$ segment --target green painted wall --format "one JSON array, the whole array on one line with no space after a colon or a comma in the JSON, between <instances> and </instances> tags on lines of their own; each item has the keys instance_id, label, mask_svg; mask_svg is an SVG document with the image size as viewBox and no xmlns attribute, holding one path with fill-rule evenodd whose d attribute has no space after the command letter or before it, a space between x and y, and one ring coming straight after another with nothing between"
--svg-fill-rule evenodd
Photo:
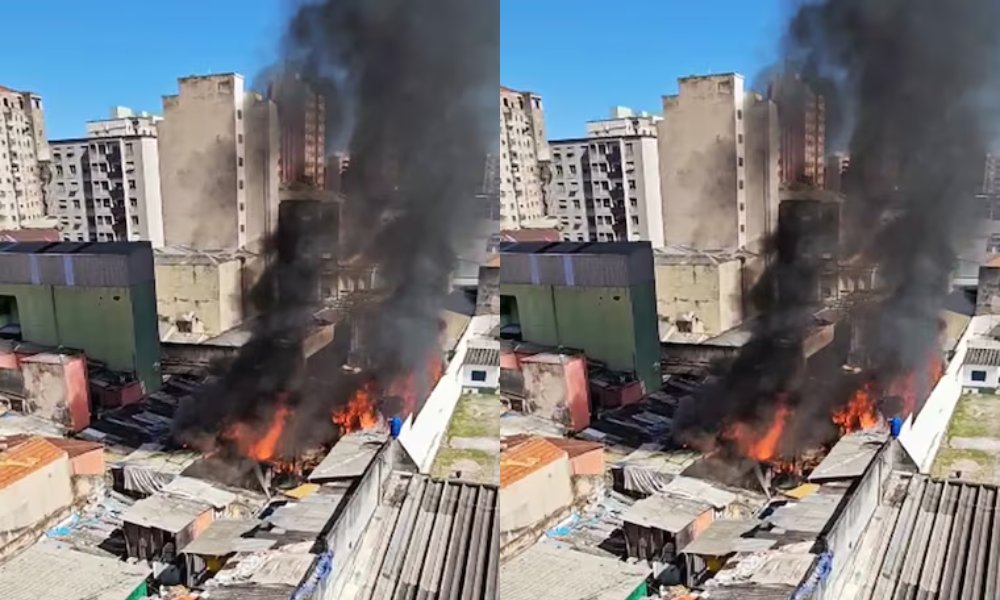
<instances>
[{"instance_id":1,"label":"green painted wall","mask_svg":"<svg viewBox=\"0 0 1000 600\"><path fill-rule=\"evenodd\" d=\"M105 363L113 370L132 372L145 384L147 392L158 390L162 383L159 371L159 347L155 309L155 289L152 283L124 288L95 288L70 286L0 285L0 295L14 296L17 300L23 339L38 344L76 348L85 351L88 356Z\"/></svg>"},{"instance_id":2,"label":"green painted wall","mask_svg":"<svg viewBox=\"0 0 1000 600\"><path fill-rule=\"evenodd\" d=\"M660 370L660 351L654 286L650 283L626 288L590 288L569 286L519 285L501 285L501 294L516 297L523 340L541 344L582 349L591 357L607 364L611 369L636 373L648 391L658 390L662 385Z\"/></svg>"},{"instance_id":3,"label":"green painted wall","mask_svg":"<svg viewBox=\"0 0 1000 600\"><path fill-rule=\"evenodd\" d=\"M122 600L140 600L147 597L148 593L148 584L144 581L135 591L126 598Z\"/></svg>"},{"instance_id":4,"label":"green painted wall","mask_svg":"<svg viewBox=\"0 0 1000 600\"><path fill-rule=\"evenodd\" d=\"M628 597L622 600L642 600L648 596L648 587L646 582L644 581L641 585L634 590Z\"/></svg>"}]
</instances>

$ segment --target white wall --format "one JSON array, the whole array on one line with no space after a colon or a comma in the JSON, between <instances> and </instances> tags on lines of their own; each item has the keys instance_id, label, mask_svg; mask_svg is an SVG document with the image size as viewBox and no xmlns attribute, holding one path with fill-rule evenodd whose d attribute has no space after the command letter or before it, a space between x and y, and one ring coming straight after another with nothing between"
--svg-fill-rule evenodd
<instances>
[{"instance_id":1,"label":"white wall","mask_svg":"<svg viewBox=\"0 0 1000 600\"><path fill-rule=\"evenodd\" d=\"M400 443L419 468L421 473L428 474L459 399L462 393L461 372L463 362L471 341L485 335L500 322L497 316L483 315L473 317L455 349L454 355L445 372L433 390L416 419L412 414L404 423L398 439Z\"/></svg>"},{"instance_id":2,"label":"white wall","mask_svg":"<svg viewBox=\"0 0 1000 600\"><path fill-rule=\"evenodd\" d=\"M461 368L460 375L461 384L464 388L487 389L497 389L499 386L499 378L500 370L498 366L494 367L489 367L474 365L466 365ZM472 378L472 373L475 371L485 372L486 376L485 381L477 381Z\"/></svg>"},{"instance_id":3,"label":"white wall","mask_svg":"<svg viewBox=\"0 0 1000 600\"><path fill-rule=\"evenodd\" d=\"M973 317L955 349L954 355L944 374L930 395L915 421L911 415L903 425L899 438L901 444L922 473L929 473L937 452L942 442L958 401L962 393L962 366L971 341L988 333L992 328L1000 323L1000 316L986 315Z\"/></svg>"},{"instance_id":4,"label":"white wall","mask_svg":"<svg viewBox=\"0 0 1000 600\"><path fill-rule=\"evenodd\" d=\"M979 389L986 388L992 389L1000 387L1000 368L993 366L967 365L963 365L960 371L960 380L964 388L975 388ZM971 378L974 371L980 371L985 372L985 381L976 381Z\"/></svg>"}]
</instances>

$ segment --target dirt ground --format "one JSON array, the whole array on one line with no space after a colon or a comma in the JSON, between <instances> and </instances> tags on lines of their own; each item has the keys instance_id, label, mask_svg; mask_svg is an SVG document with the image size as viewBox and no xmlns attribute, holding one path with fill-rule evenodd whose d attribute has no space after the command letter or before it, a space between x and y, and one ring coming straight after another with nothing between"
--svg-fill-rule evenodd
<instances>
[{"instance_id":1,"label":"dirt ground","mask_svg":"<svg viewBox=\"0 0 1000 600\"><path fill-rule=\"evenodd\" d=\"M467 394L460 399L449 426L448 431L432 467L432 476L439 478L459 477L464 480L488 483L493 481L495 468L499 453L500 419L503 413L503 407L498 396L483 394Z\"/></svg>"}]
</instances>

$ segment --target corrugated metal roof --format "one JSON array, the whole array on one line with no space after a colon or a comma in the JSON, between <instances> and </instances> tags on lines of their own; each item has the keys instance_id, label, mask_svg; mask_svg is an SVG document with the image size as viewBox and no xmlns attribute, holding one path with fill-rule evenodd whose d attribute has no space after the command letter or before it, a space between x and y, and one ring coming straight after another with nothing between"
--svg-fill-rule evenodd
<instances>
[{"instance_id":1,"label":"corrugated metal roof","mask_svg":"<svg viewBox=\"0 0 1000 600\"><path fill-rule=\"evenodd\" d=\"M478 347L470 347L466 353L462 364L472 366L498 367L500 362L500 350L498 344L496 348Z\"/></svg>"},{"instance_id":2,"label":"corrugated metal roof","mask_svg":"<svg viewBox=\"0 0 1000 600\"><path fill-rule=\"evenodd\" d=\"M472 600L495 600L499 557L499 539L497 523L497 488L455 481L434 480L422 475L415 475L408 481L405 494L390 495L391 513L387 518L392 530L385 531L371 570L373 583L356 597L360 600L395 597L460 598Z\"/></svg>"},{"instance_id":3,"label":"corrugated metal roof","mask_svg":"<svg viewBox=\"0 0 1000 600\"><path fill-rule=\"evenodd\" d=\"M276 544L276 540L247 537L243 537L259 525L261 521L251 520L221 519L215 521L194 540L182 549L181 553L221 557L237 552L257 552L269 549Z\"/></svg>"},{"instance_id":4,"label":"corrugated metal roof","mask_svg":"<svg viewBox=\"0 0 1000 600\"><path fill-rule=\"evenodd\" d=\"M217 509L223 509L236 502L237 498L236 494L218 488L204 481L189 477L179 476L162 488L162 492L175 497L205 502Z\"/></svg>"},{"instance_id":5,"label":"corrugated metal roof","mask_svg":"<svg viewBox=\"0 0 1000 600\"><path fill-rule=\"evenodd\" d=\"M606 243L574 242L551 243L545 242L528 242L501 246L496 262L501 270L500 280L505 284L533 284L592 287L626 287L639 284L652 283L654 279L652 249L649 242L610 242Z\"/></svg>"},{"instance_id":6,"label":"corrugated metal roof","mask_svg":"<svg viewBox=\"0 0 1000 600\"><path fill-rule=\"evenodd\" d=\"M542 541L529 548L504 564L500 569L499 582L499 597L503 600L623 600L632 596L650 574L650 568L576 551L551 541Z\"/></svg>"},{"instance_id":7,"label":"corrugated metal roof","mask_svg":"<svg viewBox=\"0 0 1000 600\"><path fill-rule=\"evenodd\" d=\"M317 492L306 496L300 500L277 507L265 519L276 527L286 531L314 534L322 532L344 499L346 495L322 489Z\"/></svg>"},{"instance_id":8,"label":"corrugated metal roof","mask_svg":"<svg viewBox=\"0 0 1000 600\"><path fill-rule=\"evenodd\" d=\"M682 549L680 553L720 557L739 552L756 552L769 549L776 544L777 540L743 537L748 533L752 531L763 522L755 520L720 519L715 521L694 540Z\"/></svg>"},{"instance_id":9,"label":"corrugated metal roof","mask_svg":"<svg viewBox=\"0 0 1000 600\"><path fill-rule=\"evenodd\" d=\"M309 481L315 482L342 479L360 478L388 438L387 433L375 431L357 431L342 437L312 472L309 477Z\"/></svg>"},{"instance_id":10,"label":"corrugated metal roof","mask_svg":"<svg viewBox=\"0 0 1000 600\"><path fill-rule=\"evenodd\" d=\"M888 434L880 431L859 431L843 436L824 459L809 476L809 481L827 481L841 479L860 478L883 446L888 438Z\"/></svg>"},{"instance_id":11,"label":"corrugated metal roof","mask_svg":"<svg viewBox=\"0 0 1000 600\"><path fill-rule=\"evenodd\" d=\"M869 600L888 598L919 597L971 600L989 600L1000 598L1000 495L996 486L934 480L924 476L915 476L909 484L904 498L895 502L890 520L893 524L888 544L883 545L872 566L878 573L875 586L867 590Z\"/></svg>"},{"instance_id":12,"label":"corrugated metal roof","mask_svg":"<svg viewBox=\"0 0 1000 600\"><path fill-rule=\"evenodd\" d=\"M706 502L686 498L676 497L661 493L657 493L641 500L628 509L623 518L624 522L647 528L653 528L675 534L681 532L701 515L713 509L712 505Z\"/></svg>"},{"instance_id":13,"label":"corrugated metal roof","mask_svg":"<svg viewBox=\"0 0 1000 600\"><path fill-rule=\"evenodd\" d=\"M567 453L544 438L537 438L515 447L501 454L496 474L497 484L501 489L564 457L568 457Z\"/></svg>"},{"instance_id":14,"label":"corrugated metal roof","mask_svg":"<svg viewBox=\"0 0 1000 600\"><path fill-rule=\"evenodd\" d=\"M205 502L175 497L161 493L157 493L136 502L123 516L123 522L146 528L153 528L172 533L177 533L183 530L204 513L212 510L212 506Z\"/></svg>"},{"instance_id":15,"label":"corrugated metal roof","mask_svg":"<svg viewBox=\"0 0 1000 600\"><path fill-rule=\"evenodd\" d=\"M1000 348L969 348L963 361L963 365L982 366L1000 366Z\"/></svg>"},{"instance_id":16,"label":"corrugated metal roof","mask_svg":"<svg viewBox=\"0 0 1000 600\"><path fill-rule=\"evenodd\" d=\"M22 479L26 476L50 464L63 457L68 457L67 453L50 442L43 438L33 438L27 441L1 453L0 454L0 490Z\"/></svg>"},{"instance_id":17,"label":"corrugated metal roof","mask_svg":"<svg viewBox=\"0 0 1000 600\"><path fill-rule=\"evenodd\" d=\"M56 600L125 600L135 592L149 574L149 568L144 566L75 551L64 544L45 540L29 548L0 567L0 598L7 600L35 599Z\"/></svg>"},{"instance_id":18,"label":"corrugated metal roof","mask_svg":"<svg viewBox=\"0 0 1000 600\"><path fill-rule=\"evenodd\" d=\"M0 283L18 284L82 286L91 287L126 287L137 284L150 283L154 280L152 250L149 242L56 243L46 242L27 242L23 243L0 244Z\"/></svg>"}]
</instances>

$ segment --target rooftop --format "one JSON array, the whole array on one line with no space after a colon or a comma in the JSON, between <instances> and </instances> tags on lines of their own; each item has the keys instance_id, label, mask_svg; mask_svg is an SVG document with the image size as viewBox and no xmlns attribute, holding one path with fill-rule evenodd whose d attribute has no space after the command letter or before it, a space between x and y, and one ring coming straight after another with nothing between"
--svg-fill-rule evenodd
<instances>
[{"instance_id":1,"label":"rooftop","mask_svg":"<svg viewBox=\"0 0 1000 600\"><path fill-rule=\"evenodd\" d=\"M865 567L873 584L867 587L860 600L878 600L897 597L960 598L971 600L983 600L998 597L997 566L1000 562L1000 496L996 486L970 484L959 481L941 481L918 475L909 480L904 496L890 499L889 529L882 537L889 542L881 544L873 562Z\"/></svg>"},{"instance_id":2,"label":"rooftop","mask_svg":"<svg viewBox=\"0 0 1000 600\"><path fill-rule=\"evenodd\" d=\"M485 342L478 342L474 347L471 343L467 351L463 360L463 366L472 366L499 367L500 361L500 347L499 342L487 345Z\"/></svg>"},{"instance_id":3,"label":"rooftop","mask_svg":"<svg viewBox=\"0 0 1000 600\"><path fill-rule=\"evenodd\" d=\"M181 549L181 553L220 557L239 552L250 553L263 551L271 548L276 544L276 540L244 537L259 525L259 521L251 520L219 519L215 521L193 541Z\"/></svg>"},{"instance_id":4,"label":"rooftop","mask_svg":"<svg viewBox=\"0 0 1000 600\"><path fill-rule=\"evenodd\" d=\"M659 265L716 265L746 258L751 255L745 252L737 252L722 250L711 251L699 250L685 246L675 245L670 245L654 249L654 264Z\"/></svg>"},{"instance_id":5,"label":"rooftop","mask_svg":"<svg viewBox=\"0 0 1000 600\"><path fill-rule=\"evenodd\" d=\"M182 531L200 516L206 512L211 511L213 507L208 503L195 500L180 498L161 493L157 493L138 501L126 511L123 517L123 521L140 527L157 529L171 533L178 533Z\"/></svg>"},{"instance_id":6,"label":"rooftop","mask_svg":"<svg viewBox=\"0 0 1000 600\"><path fill-rule=\"evenodd\" d=\"M638 501L623 515L624 522L633 524L646 528L652 528L676 534L682 531L700 516L713 508L711 504L702 501L674 496L662 493L658 493Z\"/></svg>"},{"instance_id":7,"label":"rooftop","mask_svg":"<svg viewBox=\"0 0 1000 600\"><path fill-rule=\"evenodd\" d=\"M384 445L388 438L384 432L368 431L358 431L347 435L341 438L309 476L309 481L318 482L327 480L348 479L361 477L375 456Z\"/></svg>"},{"instance_id":8,"label":"rooftop","mask_svg":"<svg viewBox=\"0 0 1000 600\"><path fill-rule=\"evenodd\" d=\"M549 600L623 600L634 596L641 587L645 588L645 580L651 571L646 567L576 551L554 541L543 541L534 545L504 564L500 570L497 597L506 600L534 600L542 598Z\"/></svg>"},{"instance_id":9,"label":"rooftop","mask_svg":"<svg viewBox=\"0 0 1000 600\"><path fill-rule=\"evenodd\" d=\"M756 552L769 549L776 544L777 540L743 537L760 525L760 521L746 520L722 519L714 521L690 543L679 551L683 553L707 556L722 557L739 552Z\"/></svg>"},{"instance_id":10,"label":"rooftop","mask_svg":"<svg viewBox=\"0 0 1000 600\"><path fill-rule=\"evenodd\" d=\"M124 600L134 595L150 573L148 567L130 564L116 560L75 551L64 544L46 540L31 547L0 566L0 598L13 600L26 599L65 600Z\"/></svg>"},{"instance_id":11,"label":"rooftop","mask_svg":"<svg viewBox=\"0 0 1000 600\"><path fill-rule=\"evenodd\" d=\"M984 347L969 347L963 361L963 365L984 366L1000 366L1000 348Z\"/></svg>"},{"instance_id":12,"label":"rooftop","mask_svg":"<svg viewBox=\"0 0 1000 600\"><path fill-rule=\"evenodd\" d=\"M501 489L516 482L567 455L565 451L553 444L545 438L536 438L511 449L501 454L496 473L497 484Z\"/></svg>"},{"instance_id":13,"label":"rooftop","mask_svg":"<svg viewBox=\"0 0 1000 600\"><path fill-rule=\"evenodd\" d=\"M394 473L388 484L385 500L378 508L358 548L355 563L346 577L344 587L336 597L340 600L369 600L388 597L497 598L495 586L499 557L498 527L496 522L497 490L490 486L432 479L425 476Z\"/></svg>"},{"instance_id":14,"label":"rooftop","mask_svg":"<svg viewBox=\"0 0 1000 600\"><path fill-rule=\"evenodd\" d=\"M562 255L566 254L589 255L631 255L638 252L648 252L651 247L649 242L528 242L506 245L501 249L501 254L541 254Z\"/></svg>"},{"instance_id":15,"label":"rooftop","mask_svg":"<svg viewBox=\"0 0 1000 600\"><path fill-rule=\"evenodd\" d=\"M181 246L166 246L164 247L154 248L154 262L159 265L216 265L232 261L244 259L253 255L243 251L231 251L225 250L207 251Z\"/></svg>"},{"instance_id":16,"label":"rooftop","mask_svg":"<svg viewBox=\"0 0 1000 600\"><path fill-rule=\"evenodd\" d=\"M860 478L879 451L888 439L888 432L872 430L864 430L850 433L841 437L822 461L809 476L809 481L816 482Z\"/></svg>"},{"instance_id":17,"label":"rooftop","mask_svg":"<svg viewBox=\"0 0 1000 600\"><path fill-rule=\"evenodd\" d=\"M67 453L44 438L33 438L0 453L0 489L6 488L30 474L62 458L67 457Z\"/></svg>"}]
</instances>

